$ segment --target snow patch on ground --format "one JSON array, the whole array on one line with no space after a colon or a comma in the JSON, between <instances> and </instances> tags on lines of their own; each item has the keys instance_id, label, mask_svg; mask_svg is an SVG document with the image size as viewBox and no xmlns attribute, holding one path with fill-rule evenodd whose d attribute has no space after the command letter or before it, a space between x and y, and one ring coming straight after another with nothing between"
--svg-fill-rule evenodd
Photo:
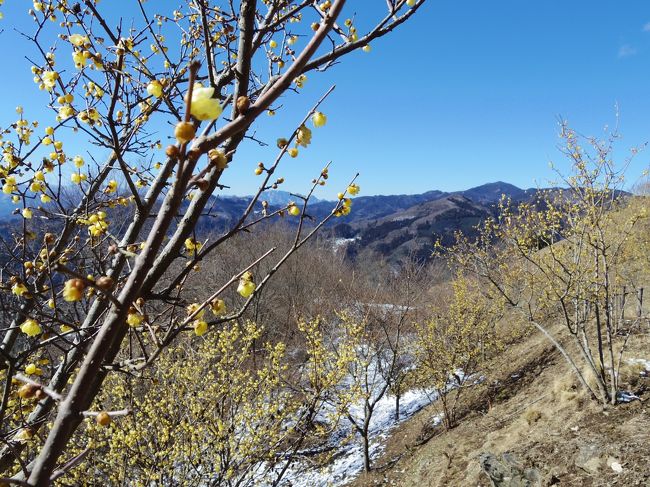
<instances>
[{"instance_id":1,"label":"snow patch on ground","mask_svg":"<svg viewBox=\"0 0 650 487\"><path fill-rule=\"evenodd\" d=\"M649 359L637 358L630 358L626 360L629 364L640 364L644 366L646 372L650 372L650 361Z\"/></svg>"},{"instance_id":2,"label":"snow patch on ground","mask_svg":"<svg viewBox=\"0 0 650 487\"><path fill-rule=\"evenodd\" d=\"M296 462L285 475L280 485L298 487L333 487L341 485L355 478L363 469L363 456L360 438L357 434L354 441L344 444L339 448L332 461L324 467L320 468L311 466L305 461ZM387 394L378 402L370 423L370 454L372 459L377 458L383 449L385 440L389 435L390 431L398 424L408 419L435 399L435 395L431 391L413 390L405 393L400 399L400 415L399 422L395 423L395 397ZM346 437L352 427L349 421L344 420L330 440L334 445ZM363 416L363 407L361 403L352 407L350 412L356 417ZM437 417L433 420L436 424L441 421L441 417Z\"/></svg>"},{"instance_id":3,"label":"snow patch on ground","mask_svg":"<svg viewBox=\"0 0 650 487\"><path fill-rule=\"evenodd\" d=\"M355 238L338 238L334 239L333 244L333 246L335 250L347 245L353 243L359 239L358 237L353 237Z\"/></svg>"}]
</instances>

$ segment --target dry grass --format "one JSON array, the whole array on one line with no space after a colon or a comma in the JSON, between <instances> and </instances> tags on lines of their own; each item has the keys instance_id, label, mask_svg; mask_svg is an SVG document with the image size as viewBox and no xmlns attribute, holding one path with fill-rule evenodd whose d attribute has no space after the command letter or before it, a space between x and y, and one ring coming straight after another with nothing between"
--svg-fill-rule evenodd
<instances>
[{"instance_id":1,"label":"dry grass","mask_svg":"<svg viewBox=\"0 0 650 487\"><path fill-rule=\"evenodd\" d=\"M530 426L539 421L542 417L543 416L541 411L535 408L531 408L527 410L526 410L522 416L526 423Z\"/></svg>"},{"instance_id":2,"label":"dry grass","mask_svg":"<svg viewBox=\"0 0 650 487\"><path fill-rule=\"evenodd\" d=\"M536 468L543 479L543 485L595 486L618 485L646 485L650 476L650 465L647 460L647 433L650 429L650 411L645 402L637 401L605 409L589 400L562 357L540 335L532 334L513 344L491 364L487 381L479 388L470 391L465 397L460 425L447 433L440 428L423 435L429 440L422 444L422 430L433 413L434 406L425 409L411 420L400 426L387 442L384 454L376 463L376 471L359 477L352 485L359 487L368 485L431 486L489 486L490 482L479 466L478 456L485 451L498 455L508 452L527 468ZM650 397L650 379L642 376L638 365L631 364L621 368L621 378L624 385L644 399ZM650 358L650 334L638 334L629 343L628 357ZM599 470L590 473L580 466L580 451L594 447L599 453ZM623 465L623 473L617 474L609 466L615 460Z\"/></svg>"}]
</instances>

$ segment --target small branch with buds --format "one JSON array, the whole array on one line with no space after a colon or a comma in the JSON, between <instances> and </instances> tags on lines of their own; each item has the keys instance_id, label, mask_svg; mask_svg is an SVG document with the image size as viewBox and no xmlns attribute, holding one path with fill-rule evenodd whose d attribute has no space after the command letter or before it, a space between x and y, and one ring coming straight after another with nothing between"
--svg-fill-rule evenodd
<instances>
[{"instance_id":1,"label":"small branch with buds","mask_svg":"<svg viewBox=\"0 0 650 487\"><path fill-rule=\"evenodd\" d=\"M109 290L114 286L114 282L112 278L105 276L100 277L96 280L92 280L59 263L54 265L54 270L71 276L82 281L87 286L96 289L114 305L121 308L121 304Z\"/></svg>"},{"instance_id":2,"label":"small branch with buds","mask_svg":"<svg viewBox=\"0 0 650 487\"><path fill-rule=\"evenodd\" d=\"M167 332L160 345L146 361L133 368L136 370L142 370L153 362L165 347L181 331L206 307L232 284L236 282L247 272L277 249L273 247L266 252L261 256L238 273L233 276L220 288L194 310L179 326L170 328Z\"/></svg>"},{"instance_id":3,"label":"small branch with buds","mask_svg":"<svg viewBox=\"0 0 650 487\"><path fill-rule=\"evenodd\" d=\"M30 392L36 394L38 390L49 396L54 400L59 402L63 400L63 396L57 392L19 373L14 376L18 380L33 388Z\"/></svg>"},{"instance_id":4,"label":"small branch with buds","mask_svg":"<svg viewBox=\"0 0 650 487\"><path fill-rule=\"evenodd\" d=\"M110 418L125 416L131 414L131 410L127 408L123 409L114 411L83 411L81 414L85 417L100 418L104 415L106 415Z\"/></svg>"}]
</instances>

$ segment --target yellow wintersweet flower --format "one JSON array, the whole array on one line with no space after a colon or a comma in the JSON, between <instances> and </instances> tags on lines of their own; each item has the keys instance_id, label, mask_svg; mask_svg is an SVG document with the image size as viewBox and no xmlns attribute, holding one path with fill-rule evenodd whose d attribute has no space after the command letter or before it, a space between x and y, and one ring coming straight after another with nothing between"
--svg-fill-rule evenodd
<instances>
[{"instance_id":1,"label":"yellow wintersweet flower","mask_svg":"<svg viewBox=\"0 0 650 487\"><path fill-rule=\"evenodd\" d=\"M79 112L78 117L79 121L86 124L94 125L95 123L100 121L100 115L98 111L94 108L89 108L89 109Z\"/></svg>"},{"instance_id":2,"label":"yellow wintersweet flower","mask_svg":"<svg viewBox=\"0 0 650 487\"><path fill-rule=\"evenodd\" d=\"M84 164L84 159L79 155L78 155L74 157L73 160L74 165L78 168L82 167Z\"/></svg>"},{"instance_id":3,"label":"yellow wintersweet flower","mask_svg":"<svg viewBox=\"0 0 650 487\"><path fill-rule=\"evenodd\" d=\"M350 198L346 198L342 200L343 205L341 207L334 212L334 216L339 217L348 215L351 211L352 200Z\"/></svg>"},{"instance_id":4,"label":"yellow wintersweet flower","mask_svg":"<svg viewBox=\"0 0 650 487\"><path fill-rule=\"evenodd\" d=\"M76 50L72 52L72 56L74 64L77 69L81 69L85 66L87 59L88 58L84 55L84 51Z\"/></svg>"},{"instance_id":5,"label":"yellow wintersweet flower","mask_svg":"<svg viewBox=\"0 0 650 487\"><path fill-rule=\"evenodd\" d=\"M321 112L315 112L312 116L312 122L314 126L318 128L323 126L325 125L327 121L327 117Z\"/></svg>"},{"instance_id":6,"label":"yellow wintersweet flower","mask_svg":"<svg viewBox=\"0 0 650 487\"><path fill-rule=\"evenodd\" d=\"M117 189L118 184L116 180L111 180L107 183L107 187L104 189L104 193L109 194L114 193Z\"/></svg>"},{"instance_id":7,"label":"yellow wintersweet flower","mask_svg":"<svg viewBox=\"0 0 650 487\"><path fill-rule=\"evenodd\" d=\"M288 206L288 213L292 216L299 216L300 214L300 208L295 204L294 203L290 203Z\"/></svg>"},{"instance_id":8,"label":"yellow wintersweet flower","mask_svg":"<svg viewBox=\"0 0 650 487\"><path fill-rule=\"evenodd\" d=\"M61 106L58 110L58 117L61 121L62 120L66 119L74 115L74 110L71 106L65 105Z\"/></svg>"},{"instance_id":9,"label":"yellow wintersweet flower","mask_svg":"<svg viewBox=\"0 0 650 487\"><path fill-rule=\"evenodd\" d=\"M211 164L215 166L220 170L225 169L228 165L228 159L222 150L218 149L213 149L208 152L208 156Z\"/></svg>"},{"instance_id":10,"label":"yellow wintersweet flower","mask_svg":"<svg viewBox=\"0 0 650 487\"><path fill-rule=\"evenodd\" d=\"M360 187L356 184L353 183L348 186L347 191L349 194L354 196L358 194L360 191Z\"/></svg>"},{"instance_id":11,"label":"yellow wintersweet flower","mask_svg":"<svg viewBox=\"0 0 650 487\"><path fill-rule=\"evenodd\" d=\"M88 230L91 236L95 237L100 236L105 233L108 228L108 224L106 222L102 221L97 221L88 227Z\"/></svg>"},{"instance_id":12,"label":"yellow wintersweet flower","mask_svg":"<svg viewBox=\"0 0 650 487\"><path fill-rule=\"evenodd\" d=\"M181 144L186 143L193 139L196 133L196 129L191 122L187 122L181 121L176 124L174 132L174 136Z\"/></svg>"},{"instance_id":13,"label":"yellow wintersweet flower","mask_svg":"<svg viewBox=\"0 0 650 487\"><path fill-rule=\"evenodd\" d=\"M202 245L200 242L196 242L194 238L187 238L184 243L185 246L189 253L192 254L201 249Z\"/></svg>"},{"instance_id":14,"label":"yellow wintersweet flower","mask_svg":"<svg viewBox=\"0 0 650 487\"><path fill-rule=\"evenodd\" d=\"M17 283L13 284L11 289L12 293L19 297L26 293L28 291L26 286L22 283L18 282L20 283Z\"/></svg>"},{"instance_id":15,"label":"yellow wintersweet flower","mask_svg":"<svg viewBox=\"0 0 650 487\"><path fill-rule=\"evenodd\" d=\"M199 83L195 83L193 87L191 101L191 115L192 115L199 120L216 120L222 112L222 107L218 99L214 98L214 88L210 87L204 87Z\"/></svg>"},{"instance_id":16,"label":"yellow wintersweet flower","mask_svg":"<svg viewBox=\"0 0 650 487\"><path fill-rule=\"evenodd\" d=\"M31 191L36 193L42 191L43 187L41 182L37 181L33 181L30 185L30 189Z\"/></svg>"},{"instance_id":17,"label":"yellow wintersweet flower","mask_svg":"<svg viewBox=\"0 0 650 487\"><path fill-rule=\"evenodd\" d=\"M204 321L198 320L193 322L194 331L197 336L201 336L206 333L208 329L208 323Z\"/></svg>"},{"instance_id":18,"label":"yellow wintersweet flower","mask_svg":"<svg viewBox=\"0 0 650 487\"><path fill-rule=\"evenodd\" d=\"M80 184L87 179L86 175L82 173L72 173L71 176L71 181L75 184Z\"/></svg>"},{"instance_id":19,"label":"yellow wintersweet flower","mask_svg":"<svg viewBox=\"0 0 650 487\"><path fill-rule=\"evenodd\" d=\"M31 209L27 207L22 210L22 214L23 218L27 219L31 219L33 215L33 213Z\"/></svg>"},{"instance_id":20,"label":"yellow wintersweet flower","mask_svg":"<svg viewBox=\"0 0 650 487\"><path fill-rule=\"evenodd\" d=\"M148 84L146 89L148 94L157 98L159 98L162 96L163 90L162 84L157 80L153 80Z\"/></svg>"},{"instance_id":21,"label":"yellow wintersweet flower","mask_svg":"<svg viewBox=\"0 0 650 487\"><path fill-rule=\"evenodd\" d=\"M225 313L226 311L226 305L223 299L214 299L210 304L210 308L212 312L215 316L219 316Z\"/></svg>"},{"instance_id":22,"label":"yellow wintersweet flower","mask_svg":"<svg viewBox=\"0 0 650 487\"><path fill-rule=\"evenodd\" d=\"M16 191L17 188L15 184L10 184L9 182L5 182L5 183L2 188L3 193L7 194L11 194L12 192Z\"/></svg>"},{"instance_id":23,"label":"yellow wintersweet flower","mask_svg":"<svg viewBox=\"0 0 650 487\"><path fill-rule=\"evenodd\" d=\"M138 326L142 323L143 319L142 315L134 311L132 313L131 310L130 310L127 316L127 321L128 325L132 327L136 327Z\"/></svg>"},{"instance_id":24,"label":"yellow wintersweet flower","mask_svg":"<svg viewBox=\"0 0 650 487\"><path fill-rule=\"evenodd\" d=\"M40 334L42 330L38 322L33 319L28 319L21 324L20 328L22 332L31 337L33 337Z\"/></svg>"},{"instance_id":25,"label":"yellow wintersweet flower","mask_svg":"<svg viewBox=\"0 0 650 487\"><path fill-rule=\"evenodd\" d=\"M63 292L62 294L65 301L72 302L81 300L85 286L84 282L80 279L71 279L65 282Z\"/></svg>"},{"instance_id":26,"label":"yellow wintersweet flower","mask_svg":"<svg viewBox=\"0 0 650 487\"><path fill-rule=\"evenodd\" d=\"M43 373L42 369L38 368L36 364L32 363L29 363L25 368L25 373L28 375L42 375Z\"/></svg>"},{"instance_id":27,"label":"yellow wintersweet flower","mask_svg":"<svg viewBox=\"0 0 650 487\"><path fill-rule=\"evenodd\" d=\"M85 44L84 43L88 42L88 38L79 34L71 34L68 39L71 43L72 44L77 47L81 47Z\"/></svg>"},{"instance_id":28,"label":"yellow wintersweet flower","mask_svg":"<svg viewBox=\"0 0 650 487\"><path fill-rule=\"evenodd\" d=\"M186 307L188 315L189 316L191 315L199 309L200 305L199 303L192 303ZM203 308L193 317L197 319L198 320L199 320L204 317L205 312L205 308Z\"/></svg>"},{"instance_id":29,"label":"yellow wintersweet flower","mask_svg":"<svg viewBox=\"0 0 650 487\"><path fill-rule=\"evenodd\" d=\"M55 71L44 71L41 76L43 84L48 91L51 91L54 87L60 75Z\"/></svg>"},{"instance_id":30,"label":"yellow wintersweet flower","mask_svg":"<svg viewBox=\"0 0 650 487\"><path fill-rule=\"evenodd\" d=\"M237 291L242 297L247 298L251 296L256 289L256 285L253 281L253 276L251 272L247 270L240 278L238 286Z\"/></svg>"},{"instance_id":31,"label":"yellow wintersweet flower","mask_svg":"<svg viewBox=\"0 0 650 487\"><path fill-rule=\"evenodd\" d=\"M299 127L297 132L296 137L297 144L301 146L306 147L311 143L312 134L311 130L304 125Z\"/></svg>"},{"instance_id":32,"label":"yellow wintersweet flower","mask_svg":"<svg viewBox=\"0 0 650 487\"><path fill-rule=\"evenodd\" d=\"M302 74L293 80L296 85L298 88L302 88L307 79L307 76L303 74Z\"/></svg>"}]
</instances>

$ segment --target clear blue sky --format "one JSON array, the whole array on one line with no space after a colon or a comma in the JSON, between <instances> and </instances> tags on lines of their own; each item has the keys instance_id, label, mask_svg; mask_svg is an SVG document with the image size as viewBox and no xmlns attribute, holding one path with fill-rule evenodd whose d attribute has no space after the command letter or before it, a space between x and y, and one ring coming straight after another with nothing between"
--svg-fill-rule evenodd
<instances>
[{"instance_id":1,"label":"clear blue sky","mask_svg":"<svg viewBox=\"0 0 650 487\"><path fill-rule=\"evenodd\" d=\"M616 104L620 111L621 151L650 140L650 4L643 0L616 2L600 0L544 1L499 0L443 1L429 0L412 20L387 37L373 43L371 53L355 52L325 74L310 74L302 96L289 95L281 101L287 108L271 120L265 116L255 127L258 136L273 145L277 137L283 137L332 83L338 86L322 109L330 120L325 128L314 130L314 143L295 160L287 160L283 167L288 190L303 191L325 161L333 160L331 184L319 194L331 198L357 170L361 173L359 181L363 194L417 193L433 189L458 190L501 179L524 188L545 183L551 176L548 161L563 162L557 148L558 116L568 119L572 127L587 135L601 135L604 126L616 123ZM7 0L2 10L4 69L0 99L3 107L12 108L25 89L40 97L32 82L28 64L23 57L29 46L11 30L12 23L23 24L25 0ZM251 173L259 160L271 161L276 151L246 143L224 181L237 194L251 194L257 180ZM384 3L380 0L348 1L347 16L357 9L358 19ZM632 180L648 167L650 151L638 156L628 174Z\"/></svg>"}]
</instances>

